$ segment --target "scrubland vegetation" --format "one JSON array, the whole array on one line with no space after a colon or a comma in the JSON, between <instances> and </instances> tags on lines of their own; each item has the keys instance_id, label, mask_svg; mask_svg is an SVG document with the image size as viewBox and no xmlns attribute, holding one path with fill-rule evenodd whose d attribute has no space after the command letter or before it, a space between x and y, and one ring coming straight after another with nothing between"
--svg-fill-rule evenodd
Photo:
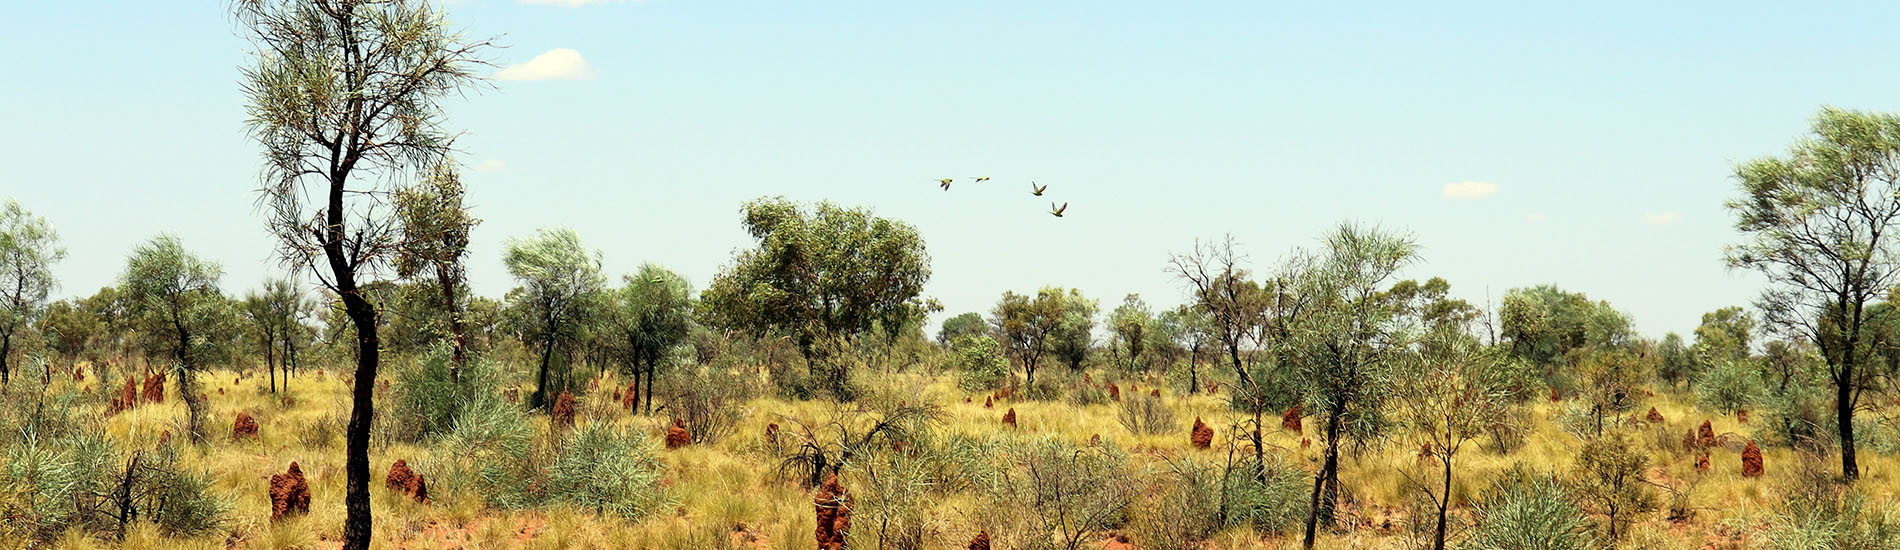
<instances>
[{"instance_id":1,"label":"scrubland vegetation","mask_svg":"<svg viewBox=\"0 0 1900 550\"><path fill-rule=\"evenodd\" d=\"M242 74L252 134L265 152L260 211L280 247L284 276L243 291L177 237L159 234L131 251L116 284L93 292L59 292L57 265L66 253L54 223L9 200L0 222L0 425L0 547L256 548L1058 549L1423 548L1900 548L1900 387L1900 320L1891 304L1900 266L1887 224L1900 218L1900 116L1825 108L1787 154L1739 164L1731 267L1758 271L1770 281L1759 302L1707 312L1693 334L1645 337L1615 305L1554 285L1509 289L1495 305L1453 298L1450 281L1419 274L1424 252L1405 230L1352 221L1323 229L1301 250L1249 250L1232 236L1188 243L1155 263L1179 282L1180 296L1120 297L1026 280L983 311L947 312L929 296L928 236L867 206L766 197L741 205L738 220L754 240L701 286L654 262L628 274L606 273L582 234L556 227L509 239L504 261L516 287L500 298L470 292L465 251L480 221L469 209L437 100L481 84L470 70L487 44L452 35L426 2L237 1L237 23L259 49Z\"/></svg>"}]
</instances>

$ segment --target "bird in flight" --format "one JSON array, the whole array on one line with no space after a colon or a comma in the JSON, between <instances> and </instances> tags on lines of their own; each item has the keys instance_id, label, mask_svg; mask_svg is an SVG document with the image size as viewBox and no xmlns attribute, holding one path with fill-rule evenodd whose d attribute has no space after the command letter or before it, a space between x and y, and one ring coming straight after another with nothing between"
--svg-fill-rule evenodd
<instances>
[{"instance_id":1,"label":"bird in flight","mask_svg":"<svg viewBox=\"0 0 1900 550\"><path fill-rule=\"evenodd\" d=\"M974 183L979 183L987 181L991 179L990 177L973 177Z\"/></svg>"},{"instance_id":2,"label":"bird in flight","mask_svg":"<svg viewBox=\"0 0 1900 550\"><path fill-rule=\"evenodd\" d=\"M1048 186L1044 185L1040 186L1036 185L1032 180L1032 194L1035 196L1042 196L1047 188Z\"/></svg>"},{"instance_id":3,"label":"bird in flight","mask_svg":"<svg viewBox=\"0 0 1900 550\"><path fill-rule=\"evenodd\" d=\"M949 189L953 181L953 178L943 178L936 180L939 184L942 189L946 191Z\"/></svg>"},{"instance_id":4,"label":"bird in flight","mask_svg":"<svg viewBox=\"0 0 1900 550\"><path fill-rule=\"evenodd\" d=\"M1063 217L1065 212L1068 207L1068 203L1064 203L1058 208L1052 201L1051 205L1052 209L1051 213L1056 217Z\"/></svg>"}]
</instances>

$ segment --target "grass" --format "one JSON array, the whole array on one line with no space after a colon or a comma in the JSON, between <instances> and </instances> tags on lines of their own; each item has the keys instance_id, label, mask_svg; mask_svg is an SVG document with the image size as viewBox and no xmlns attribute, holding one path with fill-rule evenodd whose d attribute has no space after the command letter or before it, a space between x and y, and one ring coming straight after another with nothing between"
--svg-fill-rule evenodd
<instances>
[{"instance_id":1,"label":"grass","mask_svg":"<svg viewBox=\"0 0 1900 550\"><path fill-rule=\"evenodd\" d=\"M713 443L663 452L665 482L677 506L634 522L565 507L523 511L493 510L467 484L445 479L431 483L433 502L419 505L382 488L383 474L396 458L406 459L421 472L456 450L374 440L371 451L375 548L738 548L809 549L814 528L812 494L777 476L777 459L765 453L760 437L768 423L824 417L834 405L819 401L797 402L767 398L743 404L747 413L732 436ZM312 370L289 381L282 395L267 392L264 378L221 371L202 374L201 385L209 395L209 446L185 448L183 464L211 472L214 491L231 500L231 513L223 532L186 540L164 538L149 524L136 525L121 544L69 533L56 541L61 548L333 548L342 531L344 480L341 426L348 398L344 379ZM1137 435L1120 427L1116 402L1078 407L1062 401L1030 402L1007 400L985 409L982 396L958 391L952 378L898 373L889 381L890 395L916 396L944 407L944 434L984 435L1003 430L1001 416L1014 407L1020 432L1047 435L1084 445L1096 436L1126 448L1138 463L1156 465L1163 455L1223 456L1220 445L1246 417L1228 409L1225 395L1180 395L1178 387L1164 388L1162 400L1183 424L1169 434ZM1775 497L1774 478L1802 457L1788 448L1763 447L1769 478L1744 478L1738 452L1717 447L1690 504L1699 511L1693 522L1674 526L1657 514L1639 520L1630 542L1660 547L1696 547L1754 525ZM1342 477L1355 512L1374 519L1368 527L1321 537L1323 547L1400 547L1405 540L1402 525L1385 528L1376 518L1402 516L1413 494L1406 475L1423 473L1414 448L1394 444L1343 462ZM1459 455L1453 502L1457 508L1493 477L1521 461L1543 470L1568 471L1581 443L1551 422L1562 404L1539 399L1529 405L1532 422L1524 447L1501 455L1479 440ZM1653 405L1667 420L1661 437L1639 437L1651 453L1651 479L1668 482L1692 478L1694 456L1680 449L1680 434L1708 418L1717 433L1750 433L1734 416L1714 416L1696 409L1689 395L1661 394L1640 406L1638 414ZM167 401L106 418L105 433L123 448L150 448L166 429L181 438L185 409L171 386ZM962 548L972 536L982 503L974 494L951 493L926 504L927 549ZM311 484L312 513L283 522L269 522L268 479L293 461L299 462ZM660 438L669 419L631 415L607 402L612 387L626 385L609 373L598 394L582 396L581 415L625 424ZM1900 483L1895 477L1900 458L1863 451L1863 487L1871 498L1891 502ZM1296 547L1291 535L1257 534L1243 528L1218 532L1206 549ZM1301 436L1278 428L1277 417L1269 417L1268 444L1294 464L1316 469L1320 446L1301 449ZM259 441L231 442L231 421L239 411L253 415L261 425ZM1191 448L1187 428L1197 416L1216 430L1216 450ZM1143 394L1155 383L1142 381Z\"/></svg>"}]
</instances>

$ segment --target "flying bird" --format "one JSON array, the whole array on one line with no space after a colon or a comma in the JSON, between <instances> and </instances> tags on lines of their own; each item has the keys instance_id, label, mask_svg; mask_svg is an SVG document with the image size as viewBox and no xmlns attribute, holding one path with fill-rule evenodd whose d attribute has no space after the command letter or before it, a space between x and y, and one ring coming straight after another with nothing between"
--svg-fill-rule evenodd
<instances>
[{"instance_id":1,"label":"flying bird","mask_svg":"<svg viewBox=\"0 0 1900 550\"><path fill-rule=\"evenodd\" d=\"M940 185L941 188L946 191L949 189L953 181L953 178L943 178L936 180Z\"/></svg>"},{"instance_id":2,"label":"flying bird","mask_svg":"<svg viewBox=\"0 0 1900 550\"><path fill-rule=\"evenodd\" d=\"M1045 185L1041 186L1036 185L1032 180L1032 194L1035 196L1042 196L1047 188L1048 186Z\"/></svg>"},{"instance_id":3,"label":"flying bird","mask_svg":"<svg viewBox=\"0 0 1900 550\"><path fill-rule=\"evenodd\" d=\"M987 181L991 179L990 177L973 177L974 183L979 183Z\"/></svg>"},{"instance_id":4,"label":"flying bird","mask_svg":"<svg viewBox=\"0 0 1900 550\"><path fill-rule=\"evenodd\" d=\"M1068 203L1064 203L1058 208L1052 201L1051 205L1052 209L1051 213L1056 217L1063 217L1065 212L1068 207Z\"/></svg>"}]
</instances>

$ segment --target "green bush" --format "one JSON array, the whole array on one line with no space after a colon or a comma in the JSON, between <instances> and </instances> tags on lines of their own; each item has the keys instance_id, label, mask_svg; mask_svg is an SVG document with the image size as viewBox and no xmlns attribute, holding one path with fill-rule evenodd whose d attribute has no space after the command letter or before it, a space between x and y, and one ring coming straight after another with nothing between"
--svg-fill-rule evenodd
<instances>
[{"instance_id":1,"label":"green bush","mask_svg":"<svg viewBox=\"0 0 1900 550\"><path fill-rule=\"evenodd\" d=\"M1890 503L1870 502L1861 490L1839 483L1817 463L1794 470L1782 485L1783 498L1769 521L1768 548L1792 550L1826 549L1837 550L1889 550L1900 548L1900 512Z\"/></svg>"},{"instance_id":2,"label":"green bush","mask_svg":"<svg viewBox=\"0 0 1900 550\"><path fill-rule=\"evenodd\" d=\"M1122 426L1130 432L1139 435L1165 435L1181 429L1174 411L1166 406L1161 399L1147 394L1130 394L1124 396L1120 403L1117 419Z\"/></svg>"},{"instance_id":3,"label":"green bush","mask_svg":"<svg viewBox=\"0 0 1900 550\"><path fill-rule=\"evenodd\" d=\"M1007 380L1010 374L1009 362L1003 353L1002 345L988 335L963 336L955 341L952 347L953 364L958 376L958 386L965 391L976 392L984 392L997 389Z\"/></svg>"},{"instance_id":4,"label":"green bush","mask_svg":"<svg viewBox=\"0 0 1900 550\"><path fill-rule=\"evenodd\" d=\"M391 387L388 410L379 415L386 423L384 427L392 438L411 442L448 431L458 415L471 404L501 386L501 374L493 361L477 355L469 354L459 372L459 381L453 374L452 348L444 342L431 348L410 367L397 370Z\"/></svg>"},{"instance_id":5,"label":"green bush","mask_svg":"<svg viewBox=\"0 0 1900 550\"><path fill-rule=\"evenodd\" d=\"M754 396L754 391L741 375L713 367L688 367L669 372L660 382L666 413L685 422L693 444L706 444L716 442L731 434L746 415L744 404Z\"/></svg>"},{"instance_id":6,"label":"green bush","mask_svg":"<svg viewBox=\"0 0 1900 550\"><path fill-rule=\"evenodd\" d=\"M156 524L166 535L195 536L222 526L231 503L210 493L210 476L181 469L173 445L129 454L116 450L102 431L92 430L49 439L28 430L5 449L6 466L0 472L0 514L9 519L0 523L0 533L13 540L48 541L72 529L98 536L122 534L119 518L136 518Z\"/></svg>"},{"instance_id":7,"label":"green bush","mask_svg":"<svg viewBox=\"0 0 1900 550\"><path fill-rule=\"evenodd\" d=\"M626 430L615 425L590 422L583 425L564 441L548 466L545 487L546 496L550 501L561 502L603 513L610 513L627 519L638 519L663 508L670 503L659 485L664 467L644 432Z\"/></svg>"},{"instance_id":8,"label":"green bush","mask_svg":"<svg viewBox=\"0 0 1900 550\"><path fill-rule=\"evenodd\" d=\"M1754 407L1764 396L1764 386L1757 367L1745 361L1725 361L1718 362L1700 373L1694 381L1694 392L1698 405L1703 408L1724 413L1729 413Z\"/></svg>"},{"instance_id":9,"label":"green bush","mask_svg":"<svg viewBox=\"0 0 1900 550\"><path fill-rule=\"evenodd\" d=\"M1142 490L1139 480L1144 475L1133 468L1125 452L1108 442L1082 447L1060 439L1045 437L1006 440L993 456L993 475L978 489L986 504L983 520L1001 547L1034 550L1057 548L1076 549L1103 530L1122 525L1127 520L1130 507Z\"/></svg>"},{"instance_id":10,"label":"green bush","mask_svg":"<svg viewBox=\"0 0 1900 550\"><path fill-rule=\"evenodd\" d=\"M1564 485L1552 475L1535 472L1521 464L1507 472L1479 493L1472 502L1474 526L1470 536L1460 547L1471 550L1585 550L1598 548L1588 520Z\"/></svg>"},{"instance_id":11,"label":"green bush","mask_svg":"<svg viewBox=\"0 0 1900 550\"><path fill-rule=\"evenodd\" d=\"M1189 456L1167 461L1168 468L1151 483L1160 489L1131 516L1132 530L1144 548L1167 549L1190 549L1224 528L1247 526L1262 532L1282 532L1299 525L1304 517L1306 489L1304 473L1270 456L1262 479L1251 462L1224 464Z\"/></svg>"}]
</instances>

